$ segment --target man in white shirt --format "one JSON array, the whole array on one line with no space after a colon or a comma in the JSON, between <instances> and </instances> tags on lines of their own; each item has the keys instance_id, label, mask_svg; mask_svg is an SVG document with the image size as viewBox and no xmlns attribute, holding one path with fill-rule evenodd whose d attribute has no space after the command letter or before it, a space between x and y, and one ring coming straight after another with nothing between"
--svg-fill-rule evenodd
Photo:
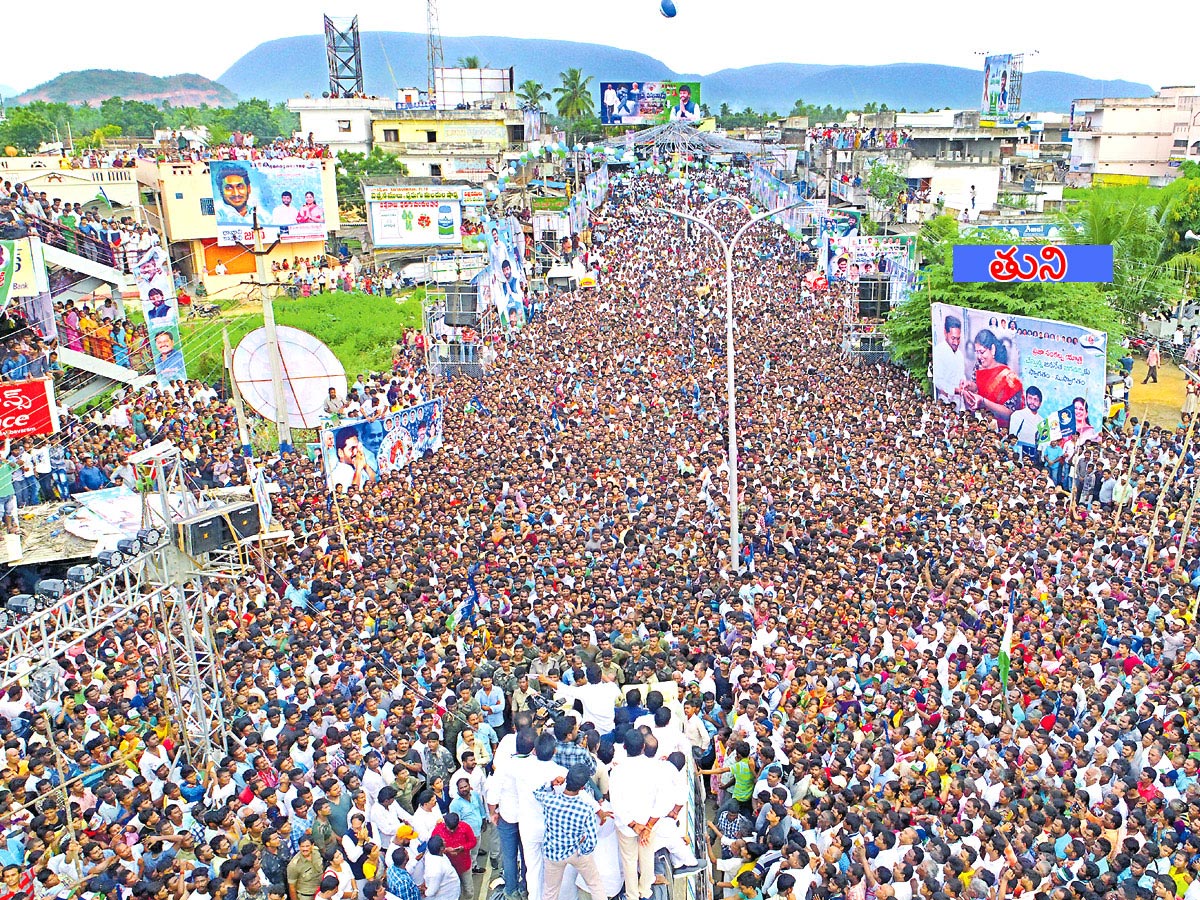
<instances>
[{"instance_id":1,"label":"man in white shirt","mask_svg":"<svg viewBox=\"0 0 1200 900\"><path fill-rule=\"evenodd\" d=\"M555 688L555 699L572 701L578 700L582 703L584 719L593 723L601 734L611 732L614 727L615 707L622 697L621 688L614 682L604 680L600 667L593 664L587 667L587 684L572 686L562 684L556 679L546 676L539 676L539 682Z\"/></svg>"},{"instance_id":2,"label":"man in white shirt","mask_svg":"<svg viewBox=\"0 0 1200 900\"><path fill-rule=\"evenodd\" d=\"M961 347L962 335L962 322L957 316L947 315L943 322L943 341L935 343L933 350L933 381L936 399L954 403L959 410L963 410L963 398L955 392L965 379L965 358Z\"/></svg>"},{"instance_id":3,"label":"man in white shirt","mask_svg":"<svg viewBox=\"0 0 1200 900\"><path fill-rule=\"evenodd\" d=\"M654 869L654 847L652 836L659 820L670 810L662 808L670 801L663 788L663 771L661 763L645 758L645 740L639 731L629 731L624 742L626 758L613 768L610 778L610 796L617 829L618 842L627 898L649 898L653 892Z\"/></svg>"},{"instance_id":4,"label":"man in white shirt","mask_svg":"<svg viewBox=\"0 0 1200 900\"><path fill-rule=\"evenodd\" d=\"M487 805L492 822L496 827L500 850L506 898L515 898L521 890L520 866L518 861L520 841L519 826L519 799L516 779L514 775L535 748L536 734L530 727L531 719L527 713L519 713L514 719L517 733L507 735L501 741L493 758L493 775L487 779L485 787Z\"/></svg>"},{"instance_id":5,"label":"man in white shirt","mask_svg":"<svg viewBox=\"0 0 1200 900\"><path fill-rule=\"evenodd\" d=\"M533 792L561 776L565 778L568 770L552 761L557 745L553 734L547 733L538 737L534 756L515 757L507 764L516 785L517 793L520 838L526 866L526 883L529 900L542 900L545 865L544 849L545 822L543 809Z\"/></svg>"},{"instance_id":6,"label":"man in white shirt","mask_svg":"<svg viewBox=\"0 0 1200 900\"><path fill-rule=\"evenodd\" d=\"M1036 436L1038 427L1043 418L1039 414L1043 399L1041 390L1035 386L1028 386L1025 390L1025 407L1012 413L1010 420L1009 434L1016 437L1020 443L1032 445L1036 444Z\"/></svg>"},{"instance_id":7,"label":"man in white shirt","mask_svg":"<svg viewBox=\"0 0 1200 900\"><path fill-rule=\"evenodd\" d=\"M292 195L290 191L284 191L280 196L281 203L272 210L270 225L279 226L295 225L297 222L297 209L292 203Z\"/></svg>"}]
</instances>

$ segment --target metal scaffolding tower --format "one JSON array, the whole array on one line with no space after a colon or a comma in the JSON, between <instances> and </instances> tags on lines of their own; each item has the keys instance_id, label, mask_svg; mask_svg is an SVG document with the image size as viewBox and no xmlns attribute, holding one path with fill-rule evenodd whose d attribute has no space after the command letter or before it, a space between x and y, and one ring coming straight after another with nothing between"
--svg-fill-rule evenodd
<instances>
[{"instance_id":1,"label":"metal scaffolding tower","mask_svg":"<svg viewBox=\"0 0 1200 900\"><path fill-rule=\"evenodd\" d=\"M436 70L444 66L444 57L442 40L440 29L437 0L426 0L427 4L427 89L430 101L435 101L436 86L435 82Z\"/></svg>"},{"instance_id":2,"label":"metal scaffolding tower","mask_svg":"<svg viewBox=\"0 0 1200 900\"><path fill-rule=\"evenodd\" d=\"M357 16L348 19L325 16L324 21L329 79L329 91L332 98L364 93L364 84L359 26Z\"/></svg>"},{"instance_id":3,"label":"metal scaffolding tower","mask_svg":"<svg viewBox=\"0 0 1200 900\"><path fill-rule=\"evenodd\" d=\"M228 692L214 639L204 590L214 582L232 591L238 578L254 571L240 544L193 559L174 543L178 539L176 522L197 511L196 497L185 483L181 455L175 446L165 441L130 456L146 489L143 494L143 530L156 529L160 536L153 547L142 547L139 542L125 543L121 556L99 555L99 563L113 568L60 598L38 598L49 607L31 612L0 631L0 689L29 676L35 679L71 648L112 629L140 632L158 652L162 670L167 676L172 710L187 760L195 765L218 760L227 752L230 740L221 702Z\"/></svg>"}]
</instances>

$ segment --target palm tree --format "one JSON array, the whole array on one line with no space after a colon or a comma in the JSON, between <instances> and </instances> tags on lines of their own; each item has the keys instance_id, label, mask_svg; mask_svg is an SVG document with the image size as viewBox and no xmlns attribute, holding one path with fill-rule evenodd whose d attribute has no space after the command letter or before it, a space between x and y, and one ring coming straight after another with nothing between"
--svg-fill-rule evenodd
<instances>
[{"instance_id":1,"label":"palm tree","mask_svg":"<svg viewBox=\"0 0 1200 900\"><path fill-rule=\"evenodd\" d=\"M580 68L568 68L566 72L559 73L562 85L553 89L557 96L556 107L557 114L567 120L574 121L594 115L594 101L590 89L590 83L594 80L592 76L584 76Z\"/></svg>"},{"instance_id":2,"label":"palm tree","mask_svg":"<svg viewBox=\"0 0 1200 900\"><path fill-rule=\"evenodd\" d=\"M457 65L459 68L470 69L480 69L486 67L480 61L480 57L475 55L471 55L459 58Z\"/></svg>"},{"instance_id":3,"label":"palm tree","mask_svg":"<svg viewBox=\"0 0 1200 900\"><path fill-rule=\"evenodd\" d=\"M1110 245L1114 248L1114 281L1103 289L1112 295L1115 305L1125 313L1133 315L1155 308L1161 297L1178 291L1174 283L1189 263L1185 261L1173 270L1159 264L1168 236L1161 218L1161 212L1149 196L1131 196L1117 191L1091 190L1060 216L1067 243Z\"/></svg>"},{"instance_id":4,"label":"palm tree","mask_svg":"<svg viewBox=\"0 0 1200 900\"><path fill-rule=\"evenodd\" d=\"M518 86L517 93L523 107L531 107L540 110L542 102L552 99L550 93L546 92L542 84L532 79L528 79Z\"/></svg>"}]
</instances>

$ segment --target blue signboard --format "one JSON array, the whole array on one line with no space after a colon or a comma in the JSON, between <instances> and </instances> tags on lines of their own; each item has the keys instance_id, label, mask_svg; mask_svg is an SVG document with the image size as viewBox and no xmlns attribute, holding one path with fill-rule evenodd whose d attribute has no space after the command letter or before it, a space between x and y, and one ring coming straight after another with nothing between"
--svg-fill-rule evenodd
<instances>
[{"instance_id":1,"label":"blue signboard","mask_svg":"<svg viewBox=\"0 0 1200 900\"><path fill-rule=\"evenodd\" d=\"M955 282L978 282L1001 283L1037 282L1049 283L1109 282L1113 280L1114 257L1112 245L960 245L953 248L953 272Z\"/></svg>"}]
</instances>

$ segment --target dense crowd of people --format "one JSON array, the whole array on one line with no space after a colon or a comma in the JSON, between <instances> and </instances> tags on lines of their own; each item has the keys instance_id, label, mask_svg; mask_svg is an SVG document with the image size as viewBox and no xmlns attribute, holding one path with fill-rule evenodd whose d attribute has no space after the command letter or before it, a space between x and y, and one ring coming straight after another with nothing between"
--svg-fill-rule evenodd
<instances>
[{"instance_id":1,"label":"dense crowd of people","mask_svg":"<svg viewBox=\"0 0 1200 900\"><path fill-rule=\"evenodd\" d=\"M906 146L910 137L910 132L902 129L873 128L863 128L851 126L821 125L809 129L807 140L808 151L821 150L895 149Z\"/></svg>"},{"instance_id":2,"label":"dense crowd of people","mask_svg":"<svg viewBox=\"0 0 1200 900\"><path fill-rule=\"evenodd\" d=\"M123 620L51 660L0 699L3 900L99 896L144 900L444 900L480 896L489 870L506 898L649 897L703 868L726 900L945 900L1023 896L1044 900L1200 897L1200 743L1194 630L1200 549L1183 525L1195 484L1194 452L1183 430L1140 426L1095 445L1098 479L1064 490L993 430L991 418L936 405L909 375L887 364L859 366L837 351L843 293L807 287L794 240L762 223L735 254L741 552L730 558L723 304L708 287L724 275L714 243L694 229L690 240L651 206L699 207L705 198L666 177L619 177L605 208L604 274L596 292L552 298L531 324L502 342L491 376L444 384L446 445L436 454L336 495L306 452L262 457L277 518L294 540L268 547L245 578L190 586L208 610L222 662L230 746L207 763L189 755L151 613ZM192 383L142 391L83 421L70 418L62 442L117 482L139 477L126 457L145 441L169 438L186 449L193 475L221 485L247 481L230 405L218 391ZM366 418L429 396L417 347L398 341L395 373L357 379L349 395ZM710 804L707 831L689 828L689 771L703 775ZM722 231L740 225L746 213L726 202L706 213ZM736 171L709 179L742 194L747 180ZM1000 655L1007 611L1015 620L1009 662ZM1102 489L1110 473L1126 479L1122 493Z\"/></svg>"}]
</instances>

